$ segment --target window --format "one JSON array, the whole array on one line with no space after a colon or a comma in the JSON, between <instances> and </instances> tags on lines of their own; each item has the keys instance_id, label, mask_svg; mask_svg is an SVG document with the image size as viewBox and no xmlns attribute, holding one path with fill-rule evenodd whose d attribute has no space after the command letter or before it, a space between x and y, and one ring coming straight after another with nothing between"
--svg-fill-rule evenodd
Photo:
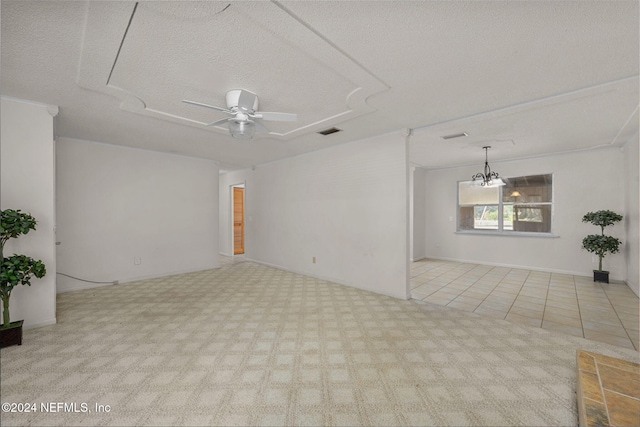
<instances>
[{"instance_id":1,"label":"window","mask_svg":"<svg viewBox=\"0 0 640 427\"><path fill-rule=\"evenodd\" d=\"M502 186L483 187L476 181L466 181L458 183L458 231L486 231L500 233L515 233L519 232L536 233L551 233L552 195L552 174L503 178L506 184Z\"/></svg>"}]
</instances>

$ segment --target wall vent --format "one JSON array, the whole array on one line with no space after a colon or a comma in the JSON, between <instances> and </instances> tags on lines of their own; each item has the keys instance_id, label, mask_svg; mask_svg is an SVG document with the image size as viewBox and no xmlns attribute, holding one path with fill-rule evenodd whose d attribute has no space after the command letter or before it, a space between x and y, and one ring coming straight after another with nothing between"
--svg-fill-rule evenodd
<instances>
[{"instance_id":1,"label":"wall vent","mask_svg":"<svg viewBox=\"0 0 640 427\"><path fill-rule=\"evenodd\" d=\"M317 133L325 136L328 135L339 132L340 132L343 130L333 127L332 128L326 129L322 131L317 132Z\"/></svg>"},{"instance_id":2,"label":"wall vent","mask_svg":"<svg viewBox=\"0 0 640 427\"><path fill-rule=\"evenodd\" d=\"M468 136L469 135L465 132L460 133L443 136L441 138L446 140L451 139Z\"/></svg>"}]
</instances>

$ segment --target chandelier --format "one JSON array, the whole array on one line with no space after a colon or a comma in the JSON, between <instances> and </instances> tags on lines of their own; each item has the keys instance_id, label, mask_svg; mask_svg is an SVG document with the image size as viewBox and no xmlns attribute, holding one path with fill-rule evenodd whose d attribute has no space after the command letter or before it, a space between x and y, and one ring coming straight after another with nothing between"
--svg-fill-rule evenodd
<instances>
[{"instance_id":1,"label":"chandelier","mask_svg":"<svg viewBox=\"0 0 640 427\"><path fill-rule=\"evenodd\" d=\"M490 167L488 163L488 150L492 146L484 146L483 149L485 149L485 158L484 173L480 172L472 176L472 181L480 181L480 186L486 186L499 185L497 186L505 185L505 183L499 176L498 172L491 171Z\"/></svg>"}]
</instances>

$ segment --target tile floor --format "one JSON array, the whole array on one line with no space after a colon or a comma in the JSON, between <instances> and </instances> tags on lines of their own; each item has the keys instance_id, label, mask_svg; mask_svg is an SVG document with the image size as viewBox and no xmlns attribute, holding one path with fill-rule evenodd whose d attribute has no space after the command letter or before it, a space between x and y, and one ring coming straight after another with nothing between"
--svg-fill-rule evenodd
<instances>
[{"instance_id":1,"label":"tile floor","mask_svg":"<svg viewBox=\"0 0 640 427\"><path fill-rule=\"evenodd\" d=\"M639 298L622 282L602 284L587 277L467 263L427 259L411 263L411 298L505 320L556 331L593 340L639 350Z\"/></svg>"}]
</instances>

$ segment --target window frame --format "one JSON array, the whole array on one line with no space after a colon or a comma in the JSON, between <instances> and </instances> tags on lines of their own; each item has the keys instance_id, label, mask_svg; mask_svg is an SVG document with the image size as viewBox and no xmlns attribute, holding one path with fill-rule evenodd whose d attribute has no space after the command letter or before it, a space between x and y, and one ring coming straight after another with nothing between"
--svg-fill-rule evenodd
<instances>
[{"instance_id":1,"label":"window frame","mask_svg":"<svg viewBox=\"0 0 640 427\"><path fill-rule=\"evenodd\" d=\"M510 177L504 177L504 179L511 180L517 180L529 177L549 175L551 178L551 194L550 201L546 202L505 203L504 200L503 190L507 186L499 186L498 191L498 229L461 229L461 207L470 207L485 206L497 206L493 203L483 204L460 204L460 183L471 182L470 180L461 180L456 182L456 234L463 234L499 236L522 237L557 237L554 233L555 191L555 181L553 173L542 173ZM549 231L540 232L532 231L526 231L504 230L504 208L509 205L513 206L514 213L516 206L527 207L550 206Z\"/></svg>"}]
</instances>

